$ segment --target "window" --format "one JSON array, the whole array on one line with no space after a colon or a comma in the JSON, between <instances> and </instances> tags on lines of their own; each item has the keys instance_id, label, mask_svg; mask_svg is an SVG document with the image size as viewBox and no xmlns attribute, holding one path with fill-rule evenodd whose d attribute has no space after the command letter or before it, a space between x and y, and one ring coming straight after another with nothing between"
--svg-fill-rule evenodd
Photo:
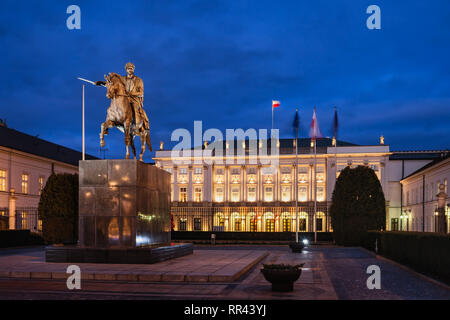
<instances>
[{"instance_id":1,"label":"window","mask_svg":"<svg viewBox=\"0 0 450 320\"><path fill-rule=\"evenodd\" d=\"M265 190L264 195L264 199L266 202L270 202L273 201L273 187L269 186L271 187L265 187L264 190Z\"/></svg>"},{"instance_id":2,"label":"window","mask_svg":"<svg viewBox=\"0 0 450 320\"><path fill-rule=\"evenodd\" d=\"M285 166L283 167L281 167L281 173L284 174L290 174L291 172L291 167Z\"/></svg>"},{"instance_id":3,"label":"window","mask_svg":"<svg viewBox=\"0 0 450 320\"><path fill-rule=\"evenodd\" d=\"M180 168L179 171L180 174L187 174L187 168Z\"/></svg>"},{"instance_id":4,"label":"window","mask_svg":"<svg viewBox=\"0 0 450 320\"><path fill-rule=\"evenodd\" d=\"M317 201L325 201L325 198L324 187L317 187Z\"/></svg>"},{"instance_id":5,"label":"window","mask_svg":"<svg viewBox=\"0 0 450 320\"><path fill-rule=\"evenodd\" d=\"M164 168L164 170L172 174L172 168L170 167L166 168Z\"/></svg>"},{"instance_id":6,"label":"window","mask_svg":"<svg viewBox=\"0 0 450 320\"><path fill-rule=\"evenodd\" d=\"M319 218L321 217L317 218L316 219L316 230L319 231L323 231L323 218Z\"/></svg>"},{"instance_id":7,"label":"window","mask_svg":"<svg viewBox=\"0 0 450 320\"><path fill-rule=\"evenodd\" d=\"M201 218L194 218L194 231L201 231Z\"/></svg>"},{"instance_id":8,"label":"window","mask_svg":"<svg viewBox=\"0 0 450 320\"><path fill-rule=\"evenodd\" d=\"M22 174L22 184L21 182L22 189L22 193L24 194L28 194L29 191L28 186L29 175L27 174Z\"/></svg>"},{"instance_id":9,"label":"window","mask_svg":"<svg viewBox=\"0 0 450 320\"><path fill-rule=\"evenodd\" d=\"M185 218L180 218L179 223L179 230L182 231L186 231L187 219Z\"/></svg>"},{"instance_id":10,"label":"window","mask_svg":"<svg viewBox=\"0 0 450 320\"><path fill-rule=\"evenodd\" d=\"M248 187L248 193L247 197L249 202L253 202L256 201L256 187Z\"/></svg>"},{"instance_id":11,"label":"window","mask_svg":"<svg viewBox=\"0 0 450 320\"><path fill-rule=\"evenodd\" d=\"M4 170L0 170L0 191L7 191L6 180L6 171Z\"/></svg>"},{"instance_id":12,"label":"window","mask_svg":"<svg viewBox=\"0 0 450 320\"><path fill-rule=\"evenodd\" d=\"M250 221L250 232L257 232L257 225L256 216L254 219L253 217Z\"/></svg>"},{"instance_id":13,"label":"window","mask_svg":"<svg viewBox=\"0 0 450 320\"><path fill-rule=\"evenodd\" d=\"M39 194L40 196L42 192L42 191L44 187L44 183L45 177L41 176L38 178Z\"/></svg>"},{"instance_id":14,"label":"window","mask_svg":"<svg viewBox=\"0 0 450 320\"><path fill-rule=\"evenodd\" d=\"M232 187L231 190L231 201L236 202L238 202L240 197L240 188L238 187Z\"/></svg>"},{"instance_id":15,"label":"window","mask_svg":"<svg viewBox=\"0 0 450 320\"><path fill-rule=\"evenodd\" d=\"M282 201L290 201L290 186L283 186L282 185L281 190Z\"/></svg>"},{"instance_id":16,"label":"window","mask_svg":"<svg viewBox=\"0 0 450 320\"><path fill-rule=\"evenodd\" d=\"M306 218L299 218L299 231L306 232L307 229L306 228L307 225L306 222L307 221Z\"/></svg>"},{"instance_id":17,"label":"window","mask_svg":"<svg viewBox=\"0 0 450 320\"><path fill-rule=\"evenodd\" d=\"M194 201L199 202L203 201L202 200L202 188L200 187L195 187L194 190Z\"/></svg>"},{"instance_id":18,"label":"window","mask_svg":"<svg viewBox=\"0 0 450 320\"><path fill-rule=\"evenodd\" d=\"M298 188L299 192L298 197L299 201L305 202L306 200L307 202L307 187L302 187L304 186Z\"/></svg>"},{"instance_id":19,"label":"window","mask_svg":"<svg viewBox=\"0 0 450 320\"><path fill-rule=\"evenodd\" d=\"M287 218L284 218L283 221L283 232L291 232L291 219Z\"/></svg>"},{"instance_id":20,"label":"window","mask_svg":"<svg viewBox=\"0 0 450 320\"><path fill-rule=\"evenodd\" d=\"M216 175L223 175L224 173L223 169L221 167L220 169L216 169Z\"/></svg>"},{"instance_id":21,"label":"window","mask_svg":"<svg viewBox=\"0 0 450 320\"><path fill-rule=\"evenodd\" d=\"M399 219L397 218L391 218L391 231L398 231L399 229Z\"/></svg>"},{"instance_id":22,"label":"window","mask_svg":"<svg viewBox=\"0 0 450 320\"><path fill-rule=\"evenodd\" d=\"M239 175L240 173L240 169L238 168L232 168L231 170L231 174L234 175Z\"/></svg>"},{"instance_id":23,"label":"window","mask_svg":"<svg viewBox=\"0 0 450 320\"><path fill-rule=\"evenodd\" d=\"M186 187L182 187L181 189L180 187L180 202L187 202L187 189Z\"/></svg>"},{"instance_id":24,"label":"window","mask_svg":"<svg viewBox=\"0 0 450 320\"><path fill-rule=\"evenodd\" d=\"M409 203L409 191L407 191L406 196L406 205L409 205L410 201Z\"/></svg>"},{"instance_id":25,"label":"window","mask_svg":"<svg viewBox=\"0 0 450 320\"><path fill-rule=\"evenodd\" d=\"M215 191L215 201L218 202L222 202L224 199L224 194L223 190L224 191L223 187L217 187Z\"/></svg>"},{"instance_id":26,"label":"window","mask_svg":"<svg viewBox=\"0 0 450 320\"><path fill-rule=\"evenodd\" d=\"M275 230L275 223L274 219L266 219L266 232L274 232Z\"/></svg>"},{"instance_id":27,"label":"window","mask_svg":"<svg viewBox=\"0 0 450 320\"><path fill-rule=\"evenodd\" d=\"M447 179L444 179L444 184L443 182L444 186L444 192L447 193Z\"/></svg>"},{"instance_id":28,"label":"window","mask_svg":"<svg viewBox=\"0 0 450 320\"><path fill-rule=\"evenodd\" d=\"M249 175L252 174L256 174L256 168L252 167L248 169L248 173Z\"/></svg>"},{"instance_id":29,"label":"window","mask_svg":"<svg viewBox=\"0 0 450 320\"><path fill-rule=\"evenodd\" d=\"M195 167L194 170L194 174L202 174L202 168L200 167Z\"/></svg>"}]
</instances>

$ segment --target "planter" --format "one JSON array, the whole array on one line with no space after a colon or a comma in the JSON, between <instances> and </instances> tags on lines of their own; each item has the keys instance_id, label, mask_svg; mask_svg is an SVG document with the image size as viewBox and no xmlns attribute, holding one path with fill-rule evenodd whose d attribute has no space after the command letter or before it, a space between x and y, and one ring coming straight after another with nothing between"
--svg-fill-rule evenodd
<instances>
[{"instance_id":1,"label":"planter","mask_svg":"<svg viewBox=\"0 0 450 320\"><path fill-rule=\"evenodd\" d=\"M271 266L266 265L261 270L266 280L272 284L272 291L283 292L288 292L293 291L293 285L296 280L300 277L302 270L301 268L304 264L296 266L284 266L280 264L281 268L267 268Z\"/></svg>"},{"instance_id":2,"label":"planter","mask_svg":"<svg viewBox=\"0 0 450 320\"><path fill-rule=\"evenodd\" d=\"M301 253L303 249L306 246L301 242L291 242L289 245L290 249L291 247L292 252L297 253Z\"/></svg>"}]
</instances>

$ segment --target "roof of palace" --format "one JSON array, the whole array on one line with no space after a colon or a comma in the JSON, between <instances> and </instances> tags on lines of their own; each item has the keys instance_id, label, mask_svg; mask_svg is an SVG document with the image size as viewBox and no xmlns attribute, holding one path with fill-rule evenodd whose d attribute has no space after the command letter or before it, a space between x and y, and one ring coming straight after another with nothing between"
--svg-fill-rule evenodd
<instances>
[{"instance_id":1,"label":"roof of palace","mask_svg":"<svg viewBox=\"0 0 450 320\"><path fill-rule=\"evenodd\" d=\"M410 174L401 180L408 178L421 172L442 162L450 158L450 151L445 152L447 153L441 153L439 158L434 159L434 160L417 170Z\"/></svg>"},{"instance_id":2,"label":"roof of palace","mask_svg":"<svg viewBox=\"0 0 450 320\"><path fill-rule=\"evenodd\" d=\"M294 141L296 139L290 139L280 138L279 141L280 144L279 149L279 154L295 154ZM311 142L311 138L298 138L298 154L308 154L312 153L312 149L310 146ZM317 154L323 154L327 153L327 148L332 146L332 138L316 138L317 144ZM271 152L271 139L259 139L257 140L245 140L245 150L248 155L249 151L250 145L253 142L257 148L260 143L267 144L267 152L270 156ZM242 144L243 140L239 140L235 139L234 141L226 141L229 145L230 148L234 149L234 154L236 155L238 150L237 146ZM339 140L338 139L337 144L338 147L349 146L357 146L359 145ZM218 144L222 145L224 156L226 153L226 146L225 141L218 141L216 142L212 142L212 144ZM217 146L214 150L217 150ZM204 146L201 147L204 149Z\"/></svg>"},{"instance_id":3,"label":"roof of palace","mask_svg":"<svg viewBox=\"0 0 450 320\"><path fill-rule=\"evenodd\" d=\"M82 159L82 153L72 149L32 136L4 126L0 126L0 146L1 146L53 160L73 165L78 166L78 161ZM86 154L86 159L92 160L97 158L90 155Z\"/></svg>"},{"instance_id":4,"label":"roof of palace","mask_svg":"<svg viewBox=\"0 0 450 320\"><path fill-rule=\"evenodd\" d=\"M448 153L450 152L449 150L418 150L416 151L391 151L394 153L390 156L389 160L431 160L440 159Z\"/></svg>"}]
</instances>

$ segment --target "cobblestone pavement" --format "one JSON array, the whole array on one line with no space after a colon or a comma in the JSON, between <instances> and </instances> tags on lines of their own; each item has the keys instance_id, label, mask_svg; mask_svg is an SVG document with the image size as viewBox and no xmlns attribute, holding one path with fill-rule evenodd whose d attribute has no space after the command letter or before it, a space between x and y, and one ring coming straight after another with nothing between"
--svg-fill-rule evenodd
<instances>
[{"instance_id":1,"label":"cobblestone pavement","mask_svg":"<svg viewBox=\"0 0 450 320\"><path fill-rule=\"evenodd\" d=\"M0 279L0 299L166 299L181 299L185 300L196 299L219 299L244 300L248 299L275 300L297 300L372 299L443 299L450 300L450 290L384 259L380 259L360 248L348 248L320 246L307 248L302 254L292 254L287 246L243 246L222 246L196 246L195 250L202 255L223 250L268 251L269 253L264 259L236 281L219 283L180 283L105 281L82 281L82 291L68 291L64 280L26 279ZM295 284L293 293L272 293L270 284L263 278L260 269L262 263L305 263L304 269L300 278ZM381 290L369 290L366 285L367 277L366 270L369 265L378 265L381 270ZM42 248L11 250L7 253L0 249L0 257L14 259L25 254L37 257L42 256Z\"/></svg>"}]
</instances>

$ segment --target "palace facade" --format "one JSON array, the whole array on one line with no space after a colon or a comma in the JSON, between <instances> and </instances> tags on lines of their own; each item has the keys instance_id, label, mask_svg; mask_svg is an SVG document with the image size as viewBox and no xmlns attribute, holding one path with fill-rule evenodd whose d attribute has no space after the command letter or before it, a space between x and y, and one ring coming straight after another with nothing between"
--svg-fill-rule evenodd
<instances>
[{"instance_id":1,"label":"palace facade","mask_svg":"<svg viewBox=\"0 0 450 320\"><path fill-rule=\"evenodd\" d=\"M346 167L367 166L373 169L381 183L385 195L387 212L386 229L391 230L399 230L398 222L402 213L402 193L400 180L435 159L441 156L442 151L410 152L391 152L386 144L362 146L340 141L335 148L330 138L317 139L316 157L311 139L298 139L298 160L296 164L295 139L280 139L277 143L279 148L277 156L257 154L261 160L278 158L276 170L270 169L271 164L251 164L249 150L249 141L239 141L220 143L224 155L217 158L217 143L202 147L202 151L190 155L173 157L171 150L158 150L154 159L156 165L172 174L172 212L175 231L283 232L295 232L297 224L299 232L325 232L332 231L329 209L336 180L342 170ZM298 195L298 211L296 211L295 200L296 182ZM238 147L241 143L245 153L239 154ZM294 174L298 165L298 175ZM314 220L315 205L317 214ZM257 141L260 148L262 141Z\"/></svg>"}]
</instances>

